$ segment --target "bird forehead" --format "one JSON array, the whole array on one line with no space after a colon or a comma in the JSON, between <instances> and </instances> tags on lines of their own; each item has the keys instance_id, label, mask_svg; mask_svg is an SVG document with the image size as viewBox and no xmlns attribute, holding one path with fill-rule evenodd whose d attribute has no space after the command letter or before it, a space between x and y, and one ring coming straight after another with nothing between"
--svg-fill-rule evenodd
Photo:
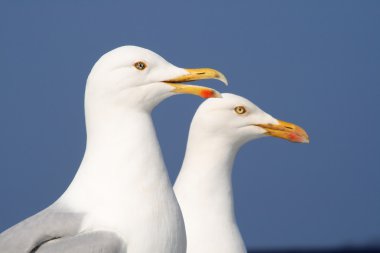
<instances>
[{"instance_id":1,"label":"bird forehead","mask_svg":"<svg viewBox=\"0 0 380 253\"><path fill-rule=\"evenodd\" d=\"M114 49L105 54L97 61L101 64L109 65L130 64L140 61L151 64L163 64L167 62L164 58L150 50L144 48L133 46L125 46Z\"/></svg>"},{"instance_id":2,"label":"bird forehead","mask_svg":"<svg viewBox=\"0 0 380 253\"><path fill-rule=\"evenodd\" d=\"M230 110L238 106L243 106L250 111L255 111L259 108L257 106L247 99L243 98L243 97L232 94L227 93L223 93L221 98L211 98L207 100L203 103L202 107L204 107L204 110L214 110L218 109L225 110Z\"/></svg>"},{"instance_id":3,"label":"bird forehead","mask_svg":"<svg viewBox=\"0 0 380 253\"><path fill-rule=\"evenodd\" d=\"M246 106L256 107L256 105L251 102L251 101L244 97L229 93L223 93L222 96L225 100L225 101L229 101L231 103L239 104L239 103Z\"/></svg>"}]
</instances>

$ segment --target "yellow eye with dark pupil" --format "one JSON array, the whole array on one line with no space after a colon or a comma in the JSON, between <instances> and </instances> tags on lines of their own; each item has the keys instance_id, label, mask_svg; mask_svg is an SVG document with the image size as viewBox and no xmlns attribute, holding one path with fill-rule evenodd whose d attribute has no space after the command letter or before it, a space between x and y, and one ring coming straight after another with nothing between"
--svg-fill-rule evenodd
<instances>
[{"instance_id":1,"label":"yellow eye with dark pupil","mask_svg":"<svg viewBox=\"0 0 380 253\"><path fill-rule=\"evenodd\" d=\"M136 69L140 70L144 70L146 68L146 64L144 62L140 61L138 63L137 61L134 65Z\"/></svg>"},{"instance_id":2,"label":"yellow eye with dark pupil","mask_svg":"<svg viewBox=\"0 0 380 253\"><path fill-rule=\"evenodd\" d=\"M243 114L247 111L246 110L244 106L238 106L234 108L234 111L238 114Z\"/></svg>"}]
</instances>

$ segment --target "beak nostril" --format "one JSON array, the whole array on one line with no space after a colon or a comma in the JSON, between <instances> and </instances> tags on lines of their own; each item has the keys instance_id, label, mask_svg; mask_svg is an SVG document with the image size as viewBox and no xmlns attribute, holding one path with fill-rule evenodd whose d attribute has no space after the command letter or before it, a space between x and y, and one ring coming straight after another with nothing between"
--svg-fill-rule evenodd
<instances>
[{"instance_id":1,"label":"beak nostril","mask_svg":"<svg viewBox=\"0 0 380 253\"><path fill-rule=\"evenodd\" d=\"M292 127L286 126L284 127L288 129L294 129Z\"/></svg>"}]
</instances>

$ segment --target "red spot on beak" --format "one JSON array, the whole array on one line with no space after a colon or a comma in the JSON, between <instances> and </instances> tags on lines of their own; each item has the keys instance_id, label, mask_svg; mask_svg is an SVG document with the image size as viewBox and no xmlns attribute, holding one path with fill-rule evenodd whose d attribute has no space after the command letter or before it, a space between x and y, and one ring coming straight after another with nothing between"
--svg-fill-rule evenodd
<instances>
[{"instance_id":1,"label":"red spot on beak","mask_svg":"<svg viewBox=\"0 0 380 253\"><path fill-rule=\"evenodd\" d=\"M200 92L200 96L203 98L209 98L214 96L214 91L210 89L204 89Z\"/></svg>"},{"instance_id":2,"label":"red spot on beak","mask_svg":"<svg viewBox=\"0 0 380 253\"><path fill-rule=\"evenodd\" d=\"M298 141L300 139L299 136L293 133L290 133L289 135L289 139L292 141Z\"/></svg>"}]
</instances>

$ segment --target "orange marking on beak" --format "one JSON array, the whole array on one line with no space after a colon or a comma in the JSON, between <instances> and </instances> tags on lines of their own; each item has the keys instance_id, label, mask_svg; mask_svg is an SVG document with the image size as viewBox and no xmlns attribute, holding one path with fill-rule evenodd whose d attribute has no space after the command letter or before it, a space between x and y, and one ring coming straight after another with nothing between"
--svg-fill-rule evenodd
<instances>
[{"instance_id":1,"label":"orange marking on beak","mask_svg":"<svg viewBox=\"0 0 380 253\"><path fill-rule=\"evenodd\" d=\"M205 89L200 92L200 95L202 98L206 98L215 97L214 95L214 91L209 89Z\"/></svg>"}]
</instances>

